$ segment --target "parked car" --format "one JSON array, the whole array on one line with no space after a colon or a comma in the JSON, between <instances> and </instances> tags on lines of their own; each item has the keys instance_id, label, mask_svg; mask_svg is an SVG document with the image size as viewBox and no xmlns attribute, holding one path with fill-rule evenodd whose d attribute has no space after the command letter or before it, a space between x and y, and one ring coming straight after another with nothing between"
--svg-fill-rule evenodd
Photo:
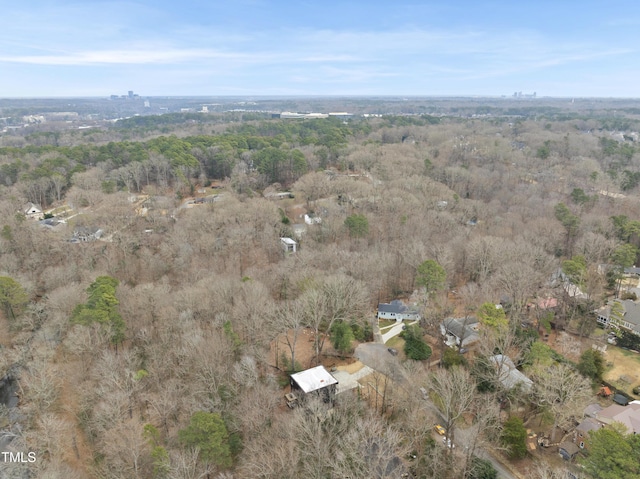
<instances>
[{"instance_id":1,"label":"parked car","mask_svg":"<svg viewBox=\"0 0 640 479\"><path fill-rule=\"evenodd\" d=\"M397 349L393 348L388 348L388 351L391 355L396 356L398 353Z\"/></svg>"},{"instance_id":2,"label":"parked car","mask_svg":"<svg viewBox=\"0 0 640 479\"><path fill-rule=\"evenodd\" d=\"M434 428L434 429L439 435L443 435L443 437L446 433L446 431L443 426L439 425L435 425Z\"/></svg>"}]
</instances>

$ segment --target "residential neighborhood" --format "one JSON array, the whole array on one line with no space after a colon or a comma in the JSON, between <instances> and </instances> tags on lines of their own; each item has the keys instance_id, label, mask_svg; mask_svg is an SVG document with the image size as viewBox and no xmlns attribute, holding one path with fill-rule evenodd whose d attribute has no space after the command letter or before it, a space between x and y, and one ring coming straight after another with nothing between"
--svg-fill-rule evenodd
<instances>
[{"instance_id":1,"label":"residential neighborhood","mask_svg":"<svg viewBox=\"0 0 640 479\"><path fill-rule=\"evenodd\" d=\"M198 478L327 479L615 479L639 476L640 374L640 181L635 104L616 100L564 101L522 96L496 99L283 99L185 100L184 110L135 116L95 128L76 129L78 119L54 121L34 110L28 116L47 120L0 133L0 206L5 213L0 237L0 452L38 456L37 463L0 463L0 475L14 478L123 479ZM68 111L72 102L7 103L0 98L1 122L17 123L24 109ZM148 108L134 94L107 104Z\"/></svg>"}]
</instances>

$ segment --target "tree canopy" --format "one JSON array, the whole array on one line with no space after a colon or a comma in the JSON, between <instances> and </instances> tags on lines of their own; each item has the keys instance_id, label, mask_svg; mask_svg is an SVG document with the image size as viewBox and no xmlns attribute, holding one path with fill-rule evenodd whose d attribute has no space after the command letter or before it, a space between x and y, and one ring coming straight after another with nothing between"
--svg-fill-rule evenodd
<instances>
[{"instance_id":1,"label":"tree canopy","mask_svg":"<svg viewBox=\"0 0 640 479\"><path fill-rule=\"evenodd\" d=\"M430 347L423 338L422 330L416 325L411 325L401 334L405 341L404 350L407 358L415 360L427 360L431 357L432 351Z\"/></svg>"},{"instance_id":2,"label":"tree canopy","mask_svg":"<svg viewBox=\"0 0 640 479\"><path fill-rule=\"evenodd\" d=\"M577 366L578 371L584 376L596 381L602 380L601 379L605 369L605 362L601 353L592 349L587 349L582 354L579 362Z\"/></svg>"},{"instance_id":3,"label":"tree canopy","mask_svg":"<svg viewBox=\"0 0 640 479\"><path fill-rule=\"evenodd\" d=\"M333 347L340 353L344 354L350 351L354 337L351 326L346 321L339 321L333 325L331 333L331 339Z\"/></svg>"},{"instance_id":4,"label":"tree canopy","mask_svg":"<svg viewBox=\"0 0 640 479\"><path fill-rule=\"evenodd\" d=\"M496 332L503 331L508 327L508 321L504 309L490 302L485 302L479 307L477 314L480 321L485 325L489 327Z\"/></svg>"},{"instance_id":5,"label":"tree canopy","mask_svg":"<svg viewBox=\"0 0 640 479\"><path fill-rule=\"evenodd\" d=\"M232 465L233 461L229 440L229 436L226 425L219 414L200 411L193 414L187 427L179 432L179 439L185 446L199 449L199 456L201 460L213 463L222 468L227 468Z\"/></svg>"},{"instance_id":6,"label":"tree canopy","mask_svg":"<svg viewBox=\"0 0 640 479\"><path fill-rule=\"evenodd\" d=\"M11 277L1 276L0 279L0 304L7 318L14 319L21 314L28 303L29 299L27 293L21 285Z\"/></svg>"},{"instance_id":7,"label":"tree canopy","mask_svg":"<svg viewBox=\"0 0 640 479\"><path fill-rule=\"evenodd\" d=\"M640 436L627 434L623 431L624 427L607 427L590 432L589 445L589 454L583 462L586 471L594 477L601 479L637 479L640 475Z\"/></svg>"},{"instance_id":8,"label":"tree canopy","mask_svg":"<svg viewBox=\"0 0 640 479\"><path fill-rule=\"evenodd\" d=\"M369 223L367 217L361 214L352 214L345 219L344 223L348 230L350 236L355 238L359 238L368 235L369 231Z\"/></svg>"},{"instance_id":9,"label":"tree canopy","mask_svg":"<svg viewBox=\"0 0 640 479\"><path fill-rule=\"evenodd\" d=\"M119 283L116 279L108 276L100 276L86 289L89 297L86 303L78 305L74 308L71 319L75 324L88 325L94 323L99 324L108 331L109 336L112 343L117 345L124 340L125 324L123 319L117 309L119 302L116 296L116 289Z\"/></svg>"},{"instance_id":10,"label":"tree canopy","mask_svg":"<svg viewBox=\"0 0 640 479\"><path fill-rule=\"evenodd\" d=\"M515 458L523 458L526 454L527 450L526 445L527 432L522 420L517 417L512 417L504 423L501 438L502 443L508 448L509 456Z\"/></svg>"},{"instance_id":11,"label":"tree canopy","mask_svg":"<svg viewBox=\"0 0 640 479\"><path fill-rule=\"evenodd\" d=\"M425 288L428 293L443 289L446 285L446 272L442 266L437 262L433 260L426 260L417 267L416 274L416 284Z\"/></svg>"}]
</instances>

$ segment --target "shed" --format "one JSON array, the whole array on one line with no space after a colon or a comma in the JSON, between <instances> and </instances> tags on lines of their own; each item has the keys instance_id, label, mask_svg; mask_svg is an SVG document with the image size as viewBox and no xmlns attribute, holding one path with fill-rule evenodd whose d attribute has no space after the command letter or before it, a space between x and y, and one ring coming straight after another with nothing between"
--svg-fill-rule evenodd
<instances>
[{"instance_id":1,"label":"shed","mask_svg":"<svg viewBox=\"0 0 640 479\"><path fill-rule=\"evenodd\" d=\"M559 445L558 451L561 457L565 460L571 460L579 453L580 449L577 445L571 442L564 442Z\"/></svg>"},{"instance_id":2,"label":"shed","mask_svg":"<svg viewBox=\"0 0 640 479\"><path fill-rule=\"evenodd\" d=\"M607 397L611 396L612 393L609 387L606 386L602 386L600 389L599 395L604 396L602 397Z\"/></svg>"},{"instance_id":3,"label":"shed","mask_svg":"<svg viewBox=\"0 0 640 479\"><path fill-rule=\"evenodd\" d=\"M297 251L297 247L298 243L294 240L290 238L286 237L281 237L280 240L283 248L286 253L294 253Z\"/></svg>"}]
</instances>

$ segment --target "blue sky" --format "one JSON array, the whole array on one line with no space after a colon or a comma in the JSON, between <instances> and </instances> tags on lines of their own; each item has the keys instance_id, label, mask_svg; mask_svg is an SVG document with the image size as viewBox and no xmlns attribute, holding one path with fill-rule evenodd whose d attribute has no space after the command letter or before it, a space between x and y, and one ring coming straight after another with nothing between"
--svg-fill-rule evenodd
<instances>
[{"instance_id":1,"label":"blue sky","mask_svg":"<svg viewBox=\"0 0 640 479\"><path fill-rule=\"evenodd\" d=\"M544 96L640 97L640 10L635 2L576 1L570 0L423 1L389 0L348 1L188 0L181 1L31 0L23 2L4 2L0 10L0 97L105 96L133 91L143 96L176 95L403 95L509 95L516 91Z\"/></svg>"}]
</instances>

